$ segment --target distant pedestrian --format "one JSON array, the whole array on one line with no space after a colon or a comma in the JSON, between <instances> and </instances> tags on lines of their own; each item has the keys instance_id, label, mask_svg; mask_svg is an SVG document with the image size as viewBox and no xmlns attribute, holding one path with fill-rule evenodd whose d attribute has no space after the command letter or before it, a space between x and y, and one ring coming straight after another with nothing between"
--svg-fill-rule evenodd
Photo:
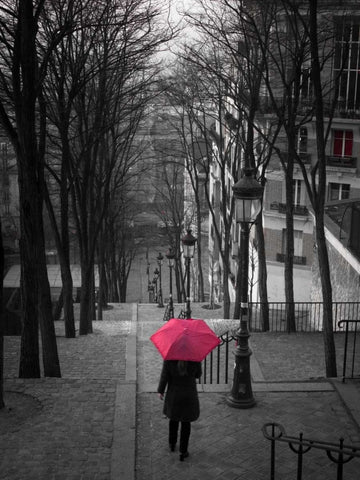
<instances>
[{"instance_id":1,"label":"distant pedestrian","mask_svg":"<svg viewBox=\"0 0 360 480\"><path fill-rule=\"evenodd\" d=\"M175 447L177 442L179 425L181 422L179 452L180 450L180 462L189 456L188 447L189 439L191 431L191 423L199 418L200 410L198 394L195 380L201 377L202 371L200 362L196 362L172 360L168 360L163 362L162 370L158 388L159 396L162 400L167 386L164 404L163 412L169 419L169 444L171 451L175 451Z\"/></svg>"}]
</instances>

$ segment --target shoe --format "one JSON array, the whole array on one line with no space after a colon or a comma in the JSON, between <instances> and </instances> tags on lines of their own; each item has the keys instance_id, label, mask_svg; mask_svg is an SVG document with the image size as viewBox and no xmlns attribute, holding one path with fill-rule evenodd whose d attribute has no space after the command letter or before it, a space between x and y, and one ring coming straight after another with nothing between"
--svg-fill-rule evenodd
<instances>
[{"instance_id":1,"label":"shoe","mask_svg":"<svg viewBox=\"0 0 360 480\"><path fill-rule=\"evenodd\" d=\"M189 457L189 452L184 452L186 453L181 453L180 456L180 461L184 461L185 458Z\"/></svg>"},{"instance_id":2,"label":"shoe","mask_svg":"<svg viewBox=\"0 0 360 480\"><path fill-rule=\"evenodd\" d=\"M176 444L169 444L171 452L174 452L175 450L175 448Z\"/></svg>"}]
</instances>

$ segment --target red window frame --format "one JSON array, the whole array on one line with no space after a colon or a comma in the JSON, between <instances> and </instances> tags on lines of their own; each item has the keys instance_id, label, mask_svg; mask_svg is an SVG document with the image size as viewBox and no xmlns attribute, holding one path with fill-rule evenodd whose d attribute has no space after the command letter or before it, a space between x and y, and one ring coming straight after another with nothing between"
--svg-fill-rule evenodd
<instances>
[{"instance_id":1,"label":"red window frame","mask_svg":"<svg viewBox=\"0 0 360 480\"><path fill-rule=\"evenodd\" d=\"M352 157L353 139L353 130L334 130L333 154L334 156L343 157Z\"/></svg>"}]
</instances>

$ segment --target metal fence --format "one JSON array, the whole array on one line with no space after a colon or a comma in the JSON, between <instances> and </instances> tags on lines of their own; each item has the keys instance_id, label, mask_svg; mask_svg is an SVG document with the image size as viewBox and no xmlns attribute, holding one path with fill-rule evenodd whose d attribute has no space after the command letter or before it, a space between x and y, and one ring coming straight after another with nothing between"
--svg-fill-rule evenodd
<instances>
[{"instance_id":1,"label":"metal fence","mask_svg":"<svg viewBox=\"0 0 360 480\"><path fill-rule=\"evenodd\" d=\"M227 332L220 336L221 343L204 359L202 367L203 367L203 373L200 382L204 384L218 384L222 383L229 384L229 359L230 343L235 341L235 337L229 332Z\"/></svg>"},{"instance_id":2,"label":"metal fence","mask_svg":"<svg viewBox=\"0 0 360 480\"><path fill-rule=\"evenodd\" d=\"M323 330L323 302L294 302L296 332L318 332ZM288 328L287 324L288 306L288 302L268 302L269 312L269 330L275 332L287 332ZM333 302L333 323L334 331L344 331L337 325L340 320L348 318L360 320L360 302ZM263 308L265 304L258 302L249 303L249 331L264 331Z\"/></svg>"},{"instance_id":3,"label":"metal fence","mask_svg":"<svg viewBox=\"0 0 360 480\"><path fill-rule=\"evenodd\" d=\"M203 374L200 382L204 384L227 384L231 382L229 378L229 369L231 372L233 359L229 352L233 352L236 345L236 329L239 325L238 321L222 319L222 331L219 335L221 342L203 361ZM354 365L356 365L356 344L360 342L360 335L357 335L357 329L360 325L360 302L334 302L333 308L334 332L345 334L344 339L345 343L344 350L343 378L354 378ZM323 304L311 302L304 303L296 302L295 307L296 325L298 332L306 332L310 333L322 331L322 322ZM286 302L273 302L269 304L270 314L270 331L287 333L286 322ZM261 332L261 303L252 303L249 307L251 320L249 330L255 332ZM346 322L343 318L359 318Z\"/></svg>"},{"instance_id":4,"label":"metal fence","mask_svg":"<svg viewBox=\"0 0 360 480\"><path fill-rule=\"evenodd\" d=\"M359 351L356 349L359 337L358 334L358 328L360 328L360 320L346 319L348 320L340 320L338 323L339 328L343 328L345 325L344 351L342 380L344 384L346 377L351 379L355 378L355 363L356 355L359 355ZM360 372L359 371L356 376L360 376ZM348 367L350 363L350 367Z\"/></svg>"},{"instance_id":5,"label":"metal fence","mask_svg":"<svg viewBox=\"0 0 360 480\"><path fill-rule=\"evenodd\" d=\"M311 439L304 438L302 433L297 437L287 435L283 426L276 423L267 423L262 428L263 436L271 442L270 467L270 480L276 480L275 460L279 461L276 451L276 442L282 442L287 443L291 451L296 455L295 459L296 463L297 476L297 480L303 480L303 469L304 455L313 449L323 452L325 461L326 457L337 466L336 471L336 480L344 480L344 465L349 462L354 458L360 458L360 448L353 445L348 445L344 444L344 439L340 438L338 443L327 442ZM290 467L287 462L287 469Z\"/></svg>"}]
</instances>

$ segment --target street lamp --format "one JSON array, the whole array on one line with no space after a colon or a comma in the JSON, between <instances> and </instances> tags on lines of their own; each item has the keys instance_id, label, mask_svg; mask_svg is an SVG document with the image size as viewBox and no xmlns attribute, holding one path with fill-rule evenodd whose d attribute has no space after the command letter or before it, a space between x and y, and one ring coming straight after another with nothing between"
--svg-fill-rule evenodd
<instances>
[{"instance_id":1,"label":"street lamp","mask_svg":"<svg viewBox=\"0 0 360 480\"><path fill-rule=\"evenodd\" d=\"M249 253L249 235L251 226L255 221L262 208L262 199L264 187L255 180L253 169L244 169L244 175L233 187L233 193L235 197L236 221L241 224L240 250L239 253L239 268L241 268L240 303L241 301L240 322L240 329L236 332L237 344L235 351L235 356L234 375L231 393L227 398L228 405L236 408L240 408L244 409L253 407L256 403L252 392L250 368L250 357L252 353L248 341L249 337L248 322L248 275Z\"/></svg>"},{"instance_id":2,"label":"street lamp","mask_svg":"<svg viewBox=\"0 0 360 480\"><path fill-rule=\"evenodd\" d=\"M163 260L164 258L160 251L159 253L160 254L156 257L159 268L159 288L158 303L158 307L164 307L163 301L162 290L162 266Z\"/></svg>"},{"instance_id":3,"label":"street lamp","mask_svg":"<svg viewBox=\"0 0 360 480\"><path fill-rule=\"evenodd\" d=\"M154 301L157 302L158 300L158 287L157 283L159 275L159 271L157 267L154 271L154 274L153 283L155 287L155 296Z\"/></svg>"},{"instance_id":4,"label":"street lamp","mask_svg":"<svg viewBox=\"0 0 360 480\"><path fill-rule=\"evenodd\" d=\"M152 303L154 300L154 293L155 287L152 281L149 280L148 285L149 299L149 303Z\"/></svg>"},{"instance_id":5,"label":"street lamp","mask_svg":"<svg viewBox=\"0 0 360 480\"><path fill-rule=\"evenodd\" d=\"M149 303L151 300L151 292L153 292L154 288L152 285L152 282L150 280L150 264L147 259L147 269L146 267L147 281L148 286L147 288L149 295Z\"/></svg>"},{"instance_id":6,"label":"street lamp","mask_svg":"<svg viewBox=\"0 0 360 480\"><path fill-rule=\"evenodd\" d=\"M197 240L191 233L191 230L187 230L187 234L181 239L183 246L184 257L186 264L187 285L187 289L186 296L187 294L186 303L186 318L191 319L190 298L190 265L191 259L194 256L195 244Z\"/></svg>"},{"instance_id":7,"label":"street lamp","mask_svg":"<svg viewBox=\"0 0 360 480\"><path fill-rule=\"evenodd\" d=\"M168 251L165 254L168 260L169 271L170 273L169 278L170 276L169 291L169 318L173 318L174 316L174 311L172 293L172 270L174 266L175 260L175 253L172 248L173 247L169 247Z\"/></svg>"}]
</instances>

